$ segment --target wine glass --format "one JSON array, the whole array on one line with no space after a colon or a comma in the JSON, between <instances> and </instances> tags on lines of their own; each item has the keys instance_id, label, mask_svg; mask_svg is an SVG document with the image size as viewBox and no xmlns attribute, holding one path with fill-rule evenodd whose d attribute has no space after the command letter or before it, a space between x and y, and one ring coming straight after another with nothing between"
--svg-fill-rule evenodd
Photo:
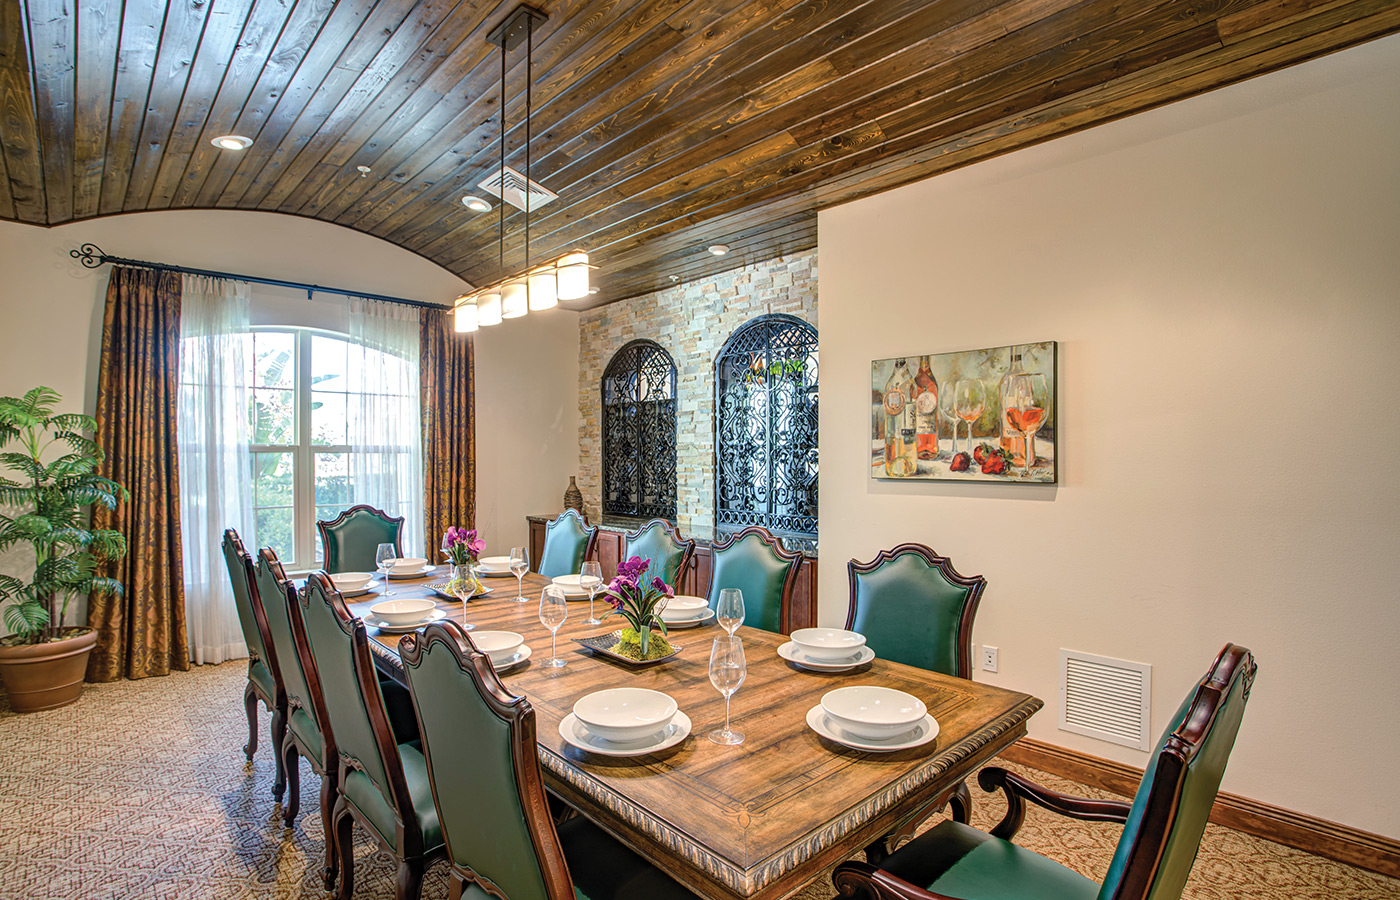
<instances>
[{"instance_id":1,"label":"wine glass","mask_svg":"<svg viewBox=\"0 0 1400 900\"><path fill-rule=\"evenodd\" d=\"M714 743L725 745L736 745L744 741L744 734L730 727L730 700L746 678L746 663L742 641L734 633L714 638L709 666L709 676L712 684L725 698L726 710L724 727L711 732L707 737Z\"/></svg>"},{"instance_id":2,"label":"wine glass","mask_svg":"<svg viewBox=\"0 0 1400 900\"><path fill-rule=\"evenodd\" d=\"M956 455L959 451L957 433L958 418L955 411L954 396L955 390L945 390L939 394L939 416L949 422L952 427L952 454Z\"/></svg>"},{"instance_id":3,"label":"wine glass","mask_svg":"<svg viewBox=\"0 0 1400 900\"><path fill-rule=\"evenodd\" d=\"M557 632L566 620L568 613L566 595L561 587L551 584L544 588L541 595L539 610L539 620L551 632L552 638L551 658L542 664L545 668L559 668L566 665L567 661L557 657Z\"/></svg>"},{"instance_id":4,"label":"wine glass","mask_svg":"<svg viewBox=\"0 0 1400 900\"><path fill-rule=\"evenodd\" d=\"M459 566L453 565L451 571L451 592L462 602L463 608L462 630L467 631L473 630L476 626L466 621L468 602L475 593L475 589L477 585L475 565L468 564Z\"/></svg>"},{"instance_id":5,"label":"wine glass","mask_svg":"<svg viewBox=\"0 0 1400 900\"><path fill-rule=\"evenodd\" d=\"M518 583L518 596L513 599L517 602L527 602L527 598L523 594L523 576L529 569L529 560L528 547L515 547L510 550L509 561L509 566L511 573L516 575Z\"/></svg>"},{"instance_id":6,"label":"wine glass","mask_svg":"<svg viewBox=\"0 0 1400 900\"><path fill-rule=\"evenodd\" d=\"M601 588L603 583L601 565L598 561L587 561L582 564L580 576L580 586L588 590L590 602L589 611L589 618L582 624L593 625L601 624L601 620L597 618L594 612L594 602L596 594Z\"/></svg>"},{"instance_id":7,"label":"wine glass","mask_svg":"<svg viewBox=\"0 0 1400 900\"><path fill-rule=\"evenodd\" d=\"M716 607L717 622L732 636L745 619L745 610L742 591L736 588L726 588L721 590Z\"/></svg>"},{"instance_id":8,"label":"wine glass","mask_svg":"<svg viewBox=\"0 0 1400 900\"><path fill-rule=\"evenodd\" d=\"M1024 437L1024 445L1022 478L1027 478L1036 460L1034 437L1050 413L1050 400L1047 377L1041 373L1024 373L1009 376L1007 390L1008 400L1004 414L1009 427Z\"/></svg>"},{"instance_id":9,"label":"wine glass","mask_svg":"<svg viewBox=\"0 0 1400 900\"><path fill-rule=\"evenodd\" d=\"M384 589L381 593L385 596L393 595L397 592L389 588L389 572L397 558L397 549L393 543L380 543L377 547L375 556L377 569L384 578Z\"/></svg>"},{"instance_id":10,"label":"wine glass","mask_svg":"<svg viewBox=\"0 0 1400 900\"><path fill-rule=\"evenodd\" d=\"M982 381L977 379L957 381L954 387L954 410L957 416L967 424L967 452L971 452L973 423L981 416L985 409L985 389Z\"/></svg>"}]
</instances>

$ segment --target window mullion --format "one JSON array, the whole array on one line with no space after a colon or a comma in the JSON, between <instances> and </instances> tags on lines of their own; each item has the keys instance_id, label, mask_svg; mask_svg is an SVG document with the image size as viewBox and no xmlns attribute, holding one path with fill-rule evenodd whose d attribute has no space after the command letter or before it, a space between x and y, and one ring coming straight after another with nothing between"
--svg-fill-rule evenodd
<instances>
[{"instance_id":1,"label":"window mullion","mask_svg":"<svg viewBox=\"0 0 1400 900\"><path fill-rule=\"evenodd\" d=\"M300 329L297 333L295 394L297 446L296 451L296 488L294 501L296 528L295 542L299 568L308 569L315 565L314 537L313 532L315 520L314 471L314 459L310 451L311 419L311 376L310 332Z\"/></svg>"}]
</instances>

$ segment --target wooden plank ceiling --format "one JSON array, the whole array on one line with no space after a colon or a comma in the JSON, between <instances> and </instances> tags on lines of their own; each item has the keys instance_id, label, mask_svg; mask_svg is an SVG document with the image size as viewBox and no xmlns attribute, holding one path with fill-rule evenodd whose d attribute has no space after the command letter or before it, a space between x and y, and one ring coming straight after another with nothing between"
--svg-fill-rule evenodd
<instances>
[{"instance_id":1,"label":"wooden plank ceiling","mask_svg":"<svg viewBox=\"0 0 1400 900\"><path fill-rule=\"evenodd\" d=\"M1400 30L1400 2L1389 0L550 0L536 4L549 18L535 33L531 176L560 197L531 215L531 253L537 261L576 246L593 253L598 293L574 307L596 305L816 245L816 210ZM473 214L459 203L496 164L501 121L500 54L484 37L517 6L466 0L184 0L162 6L152 0L0 0L0 217L44 226L122 212L179 208L259 209L318 218L376 235L437 262L476 285L500 278L497 213ZM524 169L524 48L511 52L505 98L508 164ZM507 270L523 265L523 215L508 207L504 245ZM246 152L218 151L209 139L232 132L255 139ZM713 242L734 248L723 258L704 251Z\"/></svg>"}]
</instances>

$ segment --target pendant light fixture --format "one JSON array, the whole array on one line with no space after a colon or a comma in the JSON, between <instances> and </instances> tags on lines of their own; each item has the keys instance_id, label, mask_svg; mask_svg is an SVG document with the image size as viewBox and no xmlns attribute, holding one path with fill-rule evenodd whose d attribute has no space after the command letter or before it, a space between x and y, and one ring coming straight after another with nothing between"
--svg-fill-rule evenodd
<instances>
[{"instance_id":1,"label":"pendant light fixture","mask_svg":"<svg viewBox=\"0 0 1400 900\"><path fill-rule=\"evenodd\" d=\"M524 42L526 49L525 164L523 195L524 229L524 266L519 272L499 279L486 287L464 295L456 300L456 330L465 332L500 323L503 319L523 317L530 311L544 310L557 306L559 301L581 299L591 294L589 270L593 268L585 251L574 249L543 264L532 264L530 258L530 205L535 186L530 180L531 158L532 71L533 31L548 18L543 12L527 5L520 5L486 37L489 42L501 48L501 71L499 172L500 188L498 248L499 271L505 272L504 256L506 172L518 179L519 175L505 165L507 53Z\"/></svg>"}]
</instances>

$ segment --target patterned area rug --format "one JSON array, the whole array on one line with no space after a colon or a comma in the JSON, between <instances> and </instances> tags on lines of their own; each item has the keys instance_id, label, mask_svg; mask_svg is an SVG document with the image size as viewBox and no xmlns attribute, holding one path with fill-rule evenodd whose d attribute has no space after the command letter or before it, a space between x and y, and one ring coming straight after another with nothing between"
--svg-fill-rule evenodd
<instances>
[{"instance_id":1,"label":"patterned area rug","mask_svg":"<svg viewBox=\"0 0 1400 900\"><path fill-rule=\"evenodd\" d=\"M142 681L88 686L79 702L64 709L18 717L0 707L0 898L167 898L223 900L262 898L325 900L318 874L323 849L316 776L303 766L301 814L294 828L284 828L270 791L274 771L266 713L261 714L260 746L251 764L240 751L247 734L241 698L247 665L240 661ZM1218 827L1209 827L1185 895L1190 900L1287 897L1292 900L1400 897L1400 882ZM1069 822L1032 806L1018 841L1097 880L1103 876L1118 836L1117 825ZM392 898L395 864L363 835L357 837L355 898ZM982 794L974 785L974 823L989 829L1005 810L998 797ZM447 894L446 866L439 863L425 877L423 898L437 900ZM1051 788L1096 796L1080 785L1037 772L1019 769ZM832 897L830 878L823 875L796 895L804 900Z\"/></svg>"}]
</instances>

